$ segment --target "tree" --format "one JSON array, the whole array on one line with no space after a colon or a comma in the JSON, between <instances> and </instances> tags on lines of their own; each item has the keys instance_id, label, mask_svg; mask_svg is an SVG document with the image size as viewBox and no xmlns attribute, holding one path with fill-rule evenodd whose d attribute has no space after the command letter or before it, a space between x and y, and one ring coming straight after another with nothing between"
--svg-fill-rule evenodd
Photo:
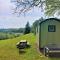
<instances>
[{"instance_id":1,"label":"tree","mask_svg":"<svg viewBox=\"0 0 60 60\"><path fill-rule=\"evenodd\" d=\"M60 14L60 0L46 0L46 14L48 15L52 15L56 13L58 13L59 16Z\"/></svg>"},{"instance_id":2,"label":"tree","mask_svg":"<svg viewBox=\"0 0 60 60\"><path fill-rule=\"evenodd\" d=\"M39 20L37 20L33 23L32 30L35 35L36 33L36 27L38 26Z\"/></svg>"},{"instance_id":3,"label":"tree","mask_svg":"<svg viewBox=\"0 0 60 60\"><path fill-rule=\"evenodd\" d=\"M42 6L45 1L39 0L12 0L14 1L11 1L15 3L15 8L13 9L14 11L14 13L18 13L19 14L24 13L30 10L34 7L37 6L42 7Z\"/></svg>"},{"instance_id":4,"label":"tree","mask_svg":"<svg viewBox=\"0 0 60 60\"><path fill-rule=\"evenodd\" d=\"M43 20L45 19L41 18L40 19L35 21L32 26L32 30L35 35L36 33L36 27L38 27L39 23Z\"/></svg>"},{"instance_id":5,"label":"tree","mask_svg":"<svg viewBox=\"0 0 60 60\"><path fill-rule=\"evenodd\" d=\"M30 26L28 21L25 27L25 31L24 34L26 34L30 33L30 29L31 31Z\"/></svg>"},{"instance_id":6,"label":"tree","mask_svg":"<svg viewBox=\"0 0 60 60\"><path fill-rule=\"evenodd\" d=\"M56 13L57 12L59 16L60 14L60 0L14 0L14 1L16 4L15 3L16 7L14 10L16 14L17 13L21 14L23 11L23 13L28 11L32 8L36 6L38 6L42 8L44 7L42 6L45 6L45 10L47 15L52 15Z\"/></svg>"}]
</instances>

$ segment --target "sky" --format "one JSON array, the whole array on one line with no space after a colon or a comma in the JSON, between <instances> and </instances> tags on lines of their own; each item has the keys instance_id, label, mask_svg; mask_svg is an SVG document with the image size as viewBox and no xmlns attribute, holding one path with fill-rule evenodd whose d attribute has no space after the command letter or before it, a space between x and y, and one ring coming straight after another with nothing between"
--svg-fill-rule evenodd
<instances>
[{"instance_id":1,"label":"sky","mask_svg":"<svg viewBox=\"0 0 60 60\"><path fill-rule=\"evenodd\" d=\"M26 13L25 17L24 15L19 16L12 14L13 12L12 13L13 3L12 5L11 0L0 0L0 28L20 28L25 27L25 26L28 20L31 26L32 25L34 21L39 19L41 16L41 12L39 8L32 9L32 10L27 13Z\"/></svg>"}]
</instances>

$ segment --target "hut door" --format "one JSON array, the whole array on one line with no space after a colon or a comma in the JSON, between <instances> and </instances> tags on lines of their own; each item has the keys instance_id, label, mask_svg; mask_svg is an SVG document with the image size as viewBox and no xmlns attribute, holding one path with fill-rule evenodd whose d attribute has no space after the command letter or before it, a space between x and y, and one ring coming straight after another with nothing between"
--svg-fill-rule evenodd
<instances>
[{"instance_id":1,"label":"hut door","mask_svg":"<svg viewBox=\"0 0 60 60\"><path fill-rule=\"evenodd\" d=\"M48 44L54 44L54 40L55 34L54 33L56 29L55 25L48 25Z\"/></svg>"}]
</instances>

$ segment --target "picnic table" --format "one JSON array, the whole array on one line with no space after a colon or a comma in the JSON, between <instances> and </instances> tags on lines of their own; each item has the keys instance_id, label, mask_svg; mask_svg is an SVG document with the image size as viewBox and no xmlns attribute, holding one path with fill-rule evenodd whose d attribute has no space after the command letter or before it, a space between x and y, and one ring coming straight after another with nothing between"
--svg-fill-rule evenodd
<instances>
[{"instance_id":1,"label":"picnic table","mask_svg":"<svg viewBox=\"0 0 60 60\"><path fill-rule=\"evenodd\" d=\"M16 44L17 48L22 49L23 49L29 46L29 42L26 41L28 40L21 40Z\"/></svg>"}]
</instances>

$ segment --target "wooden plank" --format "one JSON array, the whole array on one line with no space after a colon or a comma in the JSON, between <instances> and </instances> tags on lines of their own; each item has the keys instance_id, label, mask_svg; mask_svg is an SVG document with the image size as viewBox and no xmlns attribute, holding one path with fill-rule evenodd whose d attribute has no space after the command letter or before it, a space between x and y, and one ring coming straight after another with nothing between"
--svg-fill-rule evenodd
<instances>
[{"instance_id":1,"label":"wooden plank","mask_svg":"<svg viewBox=\"0 0 60 60\"><path fill-rule=\"evenodd\" d=\"M60 51L49 51L49 53L60 53Z\"/></svg>"}]
</instances>

